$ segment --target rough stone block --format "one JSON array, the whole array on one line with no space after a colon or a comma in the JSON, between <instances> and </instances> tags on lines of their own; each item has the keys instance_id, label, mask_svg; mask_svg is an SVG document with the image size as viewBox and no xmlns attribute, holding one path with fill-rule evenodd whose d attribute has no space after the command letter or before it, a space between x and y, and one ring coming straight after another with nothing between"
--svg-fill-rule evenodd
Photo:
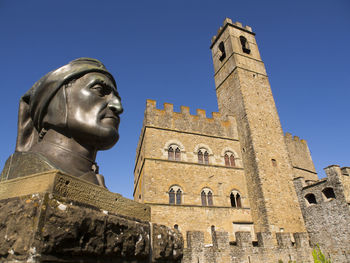
<instances>
[{"instance_id":1,"label":"rough stone block","mask_svg":"<svg viewBox=\"0 0 350 263\"><path fill-rule=\"evenodd\" d=\"M252 247L252 240L251 233L249 232L238 231L240 232L235 232L237 246L242 247Z\"/></svg>"},{"instance_id":2,"label":"rough stone block","mask_svg":"<svg viewBox=\"0 0 350 263\"><path fill-rule=\"evenodd\" d=\"M214 231L212 234L213 246L218 249L227 249L229 246L229 237L228 232L224 232Z\"/></svg>"},{"instance_id":3,"label":"rough stone block","mask_svg":"<svg viewBox=\"0 0 350 263\"><path fill-rule=\"evenodd\" d=\"M204 233L199 231L188 231L187 234L187 247L193 249L191 250L196 250L200 249L201 250L204 246Z\"/></svg>"},{"instance_id":4,"label":"rough stone block","mask_svg":"<svg viewBox=\"0 0 350 263\"><path fill-rule=\"evenodd\" d=\"M65 262L69 263L78 262L114 262L137 263L150 262L151 256L151 243L153 243L152 251L155 251L152 262L177 262L181 259L183 243L180 233L171 230L163 226L153 226L154 236L166 232L161 241L150 242L150 226L148 222L140 221L130 218L108 213L95 207L73 201L66 198L58 197L48 193L42 193L1 200L0 205L0 236L5 238L0 238L0 262Z\"/></svg>"},{"instance_id":5,"label":"rough stone block","mask_svg":"<svg viewBox=\"0 0 350 263\"><path fill-rule=\"evenodd\" d=\"M307 233L293 233L294 238L296 247L299 248L305 248L309 246L309 242Z\"/></svg>"},{"instance_id":6,"label":"rough stone block","mask_svg":"<svg viewBox=\"0 0 350 263\"><path fill-rule=\"evenodd\" d=\"M258 245L259 247L270 248L274 247L274 243L273 241L272 234L268 232L259 232L257 233Z\"/></svg>"},{"instance_id":7,"label":"rough stone block","mask_svg":"<svg viewBox=\"0 0 350 263\"><path fill-rule=\"evenodd\" d=\"M281 248L288 248L292 247L292 243L290 233L276 233L276 237L278 246Z\"/></svg>"}]
</instances>

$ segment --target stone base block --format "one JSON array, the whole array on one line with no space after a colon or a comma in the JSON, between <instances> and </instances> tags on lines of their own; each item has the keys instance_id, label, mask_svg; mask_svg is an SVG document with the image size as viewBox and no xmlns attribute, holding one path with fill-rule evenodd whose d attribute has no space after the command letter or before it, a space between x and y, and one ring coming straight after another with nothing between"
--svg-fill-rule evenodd
<instances>
[{"instance_id":1,"label":"stone base block","mask_svg":"<svg viewBox=\"0 0 350 263\"><path fill-rule=\"evenodd\" d=\"M128 263L159 262L180 262L182 257L183 242L182 235L176 230L123 216L117 215L105 210L64 197L60 197L52 193L40 193L0 200L0 262L55 262L74 263L79 262L83 263L98 262Z\"/></svg>"}]
</instances>

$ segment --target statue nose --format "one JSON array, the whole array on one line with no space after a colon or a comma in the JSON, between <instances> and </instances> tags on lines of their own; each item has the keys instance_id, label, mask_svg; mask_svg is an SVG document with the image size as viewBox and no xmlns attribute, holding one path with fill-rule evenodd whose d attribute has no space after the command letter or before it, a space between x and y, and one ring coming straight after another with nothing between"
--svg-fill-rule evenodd
<instances>
[{"instance_id":1,"label":"statue nose","mask_svg":"<svg viewBox=\"0 0 350 263\"><path fill-rule=\"evenodd\" d=\"M121 104L121 102L119 98L116 97L108 103L108 108L116 114L121 114L123 112L123 108Z\"/></svg>"}]
</instances>

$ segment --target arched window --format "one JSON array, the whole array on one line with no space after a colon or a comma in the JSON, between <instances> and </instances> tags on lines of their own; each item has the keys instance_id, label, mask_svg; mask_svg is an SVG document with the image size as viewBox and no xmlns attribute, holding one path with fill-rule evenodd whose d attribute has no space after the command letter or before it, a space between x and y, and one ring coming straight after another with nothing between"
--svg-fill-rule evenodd
<instances>
[{"instance_id":1,"label":"arched window","mask_svg":"<svg viewBox=\"0 0 350 263\"><path fill-rule=\"evenodd\" d=\"M213 206L213 195L212 191L208 188L206 188L201 191L201 200L202 206Z\"/></svg>"},{"instance_id":2,"label":"arched window","mask_svg":"<svg viewBox=\"0 0 350 263\"><path fill-rule=\"evenodd\" d=\"M336 198L333 188L329 187L326 188L321 191L326 199L331 199L331 198L335 199Z\"/></svg>"},{"instance_id":3,"label":"arched window","mask_svg":"<svg viewBox=\"0 0 350 263\"><path fill-rule=\"evenodd\" d=\"M175 204L175 192L173 188L172 187L169 191L169 204Z\"/></svg>"},{"instance_id":4,"label":"arched window","mask_svg":"<svg viewBox=\"0 0 350 263\"><path fill-rule=\"evenodd\" d=\"M207 150L205 149L199 149L197 154L198 156L198 163L203 164L204 164L208 165L209 163L209 154Z\"/></svg>"},{"instance_id":5,"label":"arched window","mask_svg":"<svg viewBox=\"0 0 350 263\"><path fill-rule=\"evenodd\" d=\"M207 206L206 195L206 194L203 190L201 193L201 200L202 206Z\"/></svg>"},{"instance_id":6,"label":"arched window","mask_svg":"<svg viewBox=\"0 0 350 263\"><path fill-rule=\"evenodd\" d=\"M228 154L225 154L224 158L225 160L225 166L230 166L230 162Z\"/></svg>"},{"instance_id":7,"label":"arched window","mask_svg":"<svg viewBox=\"0 0 350 263\"><path fill-rule=\"evenodd\" d=\"M172 186L169 190L168 195L169 193L169 204L174 204L178 205L182 204L182 196L183 192L182 189L178 186Z\"/></svg>"},{"instance_id":8,"label":"arched window","mask_svg":"<svg viewBox=\"0 0 350 263\"><path fill-rule=\"evenodd\" d=\"M171 145L168 149L168 160L173 160L180 161L181 159L181 152L178 146L176 145Z\"/></svg>"},{"instance_id":9,"label":"arched window","mask_svg":"<svg viewBox=\"0 0 350 263\"><path fill-rule=\"evenodd\" d=\"M198 163L203 164L203 154L201 150L199 150L198 153Z\"/></svg>"},{"instance_id":10,"label":"arched window","mask_svg":"<svg viewBox=\"0 0 350 263\"><path fill-rule=\"evenodd\" d=\"M241 208L242 206L241 196L238 191L232 191L230 195L230 199L231 207Z\"/></svg>"},{"instance_id":11,"label":"arched window","mask_svg":"<svg viewBox=\"0 0 350 263\"><path fill-rule=\"evenodd\" d=\"M240 40L242 48L242 51L245 53L250 54L250 51L248 42L246 38L242 36L240 36Z\"/></svg>"},{"instance_id":12,"label":"arched window","mask_svg":"<svg viewBox=\"0 0 350 263\"><path fill-rule=\"evenodd\" d=\"M209 164L209 155L207 151L205 151L204 156L204 162L205 164Z\"/></svg>"},{"instance_id":13,"label":"arched window","mask_svg":"<svg viewBox=\"0 0 350 263\"><path fill-rule=\"evenodd\" d=\"M182 194L182 192L180 188L176 191L176 204L181 204Z\"/></svg>"},{"instance_id":14,"label":"arched window","mask_svg":"<svg viewBox=\"0 0 350 263\"><path fill-rule=\"evenodd\" d=\"M225 164L225 166L235 167L236 165L235 161L235 157L233 153L231 152L226 152L224 156Z\"/></svg>"},{"instance_id":15,"label":"arched window","mask_svg":"<svg viewBox=\"0 0 350 263\"><path fill-rule=\"evenodd\" d=\"M213 198L212 193L210 190L207 195L208 206L212 206L213 204Z\"/></svg>"},{"instance_id":16,"label":"arched window","mask_svg":"<svg viewBox=\"0 0 350 263\"><path fill-rule=\"evenodd\" d=\"M170 146L168 149L168 160L174 160L174 151L172 147Z\"/></svg>"},{"instance_id":17,"label":"arched window","mask_svg":"<svg viewBox=\"0 0 350 263\"><path fill-rule=\"evenodd\" d=\"M236 203L235 196L232 192L230 195L231 207L236 207Z\"/></svg>"},{"instance_id":18,"label":"arched window","mask_svg":"<svg viewBox=\"0 0 350 263\"><path fill-rule=\"evenodd\" d=\"M305 194L305 198L310 206L312 204L317 204L316 198L314 194L310 193L306 195Z\"/></svg>"}]
</instances>

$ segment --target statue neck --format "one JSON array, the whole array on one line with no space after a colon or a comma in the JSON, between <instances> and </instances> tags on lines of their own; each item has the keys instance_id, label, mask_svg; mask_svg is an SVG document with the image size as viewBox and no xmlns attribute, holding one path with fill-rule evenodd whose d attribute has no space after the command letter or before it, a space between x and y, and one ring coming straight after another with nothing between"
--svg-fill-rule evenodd
<instances>
[{"instance_id":1,"label":"statue neck","mask_svg":"<svg viewBox=\"0 0 350 263\"><path fill-rule=\"evenodd\" d=\"M83 146L77 142L73 139L61 134L54 130L48 130L43 139L33 146L30 151L35 152L42 154L53 164L64 171L74 176L80 177L84 174L94 172L94 167L97 167L95 161L97 151L94 149L89 149Z\"/></svg>"}]
</instances>

